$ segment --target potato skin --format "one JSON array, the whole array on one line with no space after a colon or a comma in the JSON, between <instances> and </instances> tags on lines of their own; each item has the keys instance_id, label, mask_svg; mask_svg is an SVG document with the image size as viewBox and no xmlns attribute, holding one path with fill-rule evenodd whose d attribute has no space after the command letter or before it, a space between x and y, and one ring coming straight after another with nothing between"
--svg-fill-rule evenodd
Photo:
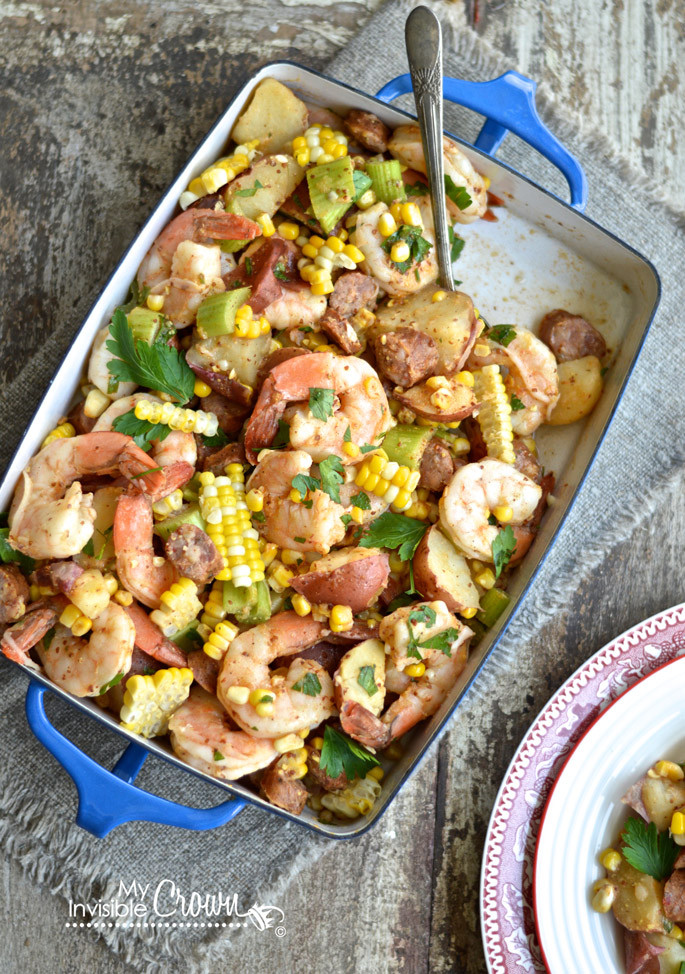
<instances>
[{"instance_id":1,"label":"potato skin","mask_svg":"<svg viewBox=\"0 0 685 974\"><path fill-rule=\"evenodd\" d=\"M576 360L563 362L558 365L559 389L560 397L548 421L549 426L567 425L587 416L592 410L600 398L603 386L601 374L601 362L594 356L587 356Z\"/></svg>"},{"instance_id":2,"label":"potato skin","mask_svg":"<svg viewBox=\"0 0 685 974\"><path fill-rule=\"evenodd\" d=\"M368 607L385 587L389 572L388 554L377 549L352 548L336 551L314 562L311 570L292 579L290 583L293 589L303 595L312 603L341 604L349 606L353 612L358 612Z\"/></svg>"},{"instance_id":3,"label":"potato skin","mask_svg":"<svg viewBox=\"0 0 685 974\"><path fill-rule=\"evenodd\" d=\"M442 600L451 612L459 612L466 608L475 608L479 606L478 593L472 582L466 562L435 524L423 537L413 558L413 564L415 583L421 593L428 600ZM449 558L458 570L449 572L449 576L454 585L451 589L442 584L431 562L431 550L442 568Z\"/></svg>"},{"instance_id":4,"label":"potato skin","mask_svg":"<svg viewBox=\"0 0 685 974\"><path fill-rule=\"evenodd\" d=\"M231 137L239 144L256 138L260 139L260 150L265 153L277 151L306 129L308 122L308 107L284 85L272 78L267 78L256 87L251 101L234 126Z\"/></svg>"}]
</instances>

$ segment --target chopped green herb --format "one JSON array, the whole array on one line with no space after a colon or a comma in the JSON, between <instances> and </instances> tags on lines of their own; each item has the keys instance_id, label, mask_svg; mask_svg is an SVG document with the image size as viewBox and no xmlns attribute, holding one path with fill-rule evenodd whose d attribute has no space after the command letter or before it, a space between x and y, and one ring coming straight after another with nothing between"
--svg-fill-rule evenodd
<instances>
[{"instance_id":1,"label":"chopped green herb","mask_svg":"<svg viewBox=\"0 0 685 974\"><path fill-rule=\"evenodd\" d=\"M408 197L423 196L427 194L429 190L427 185L418 181L413 184L406 184L405 187L406 194Z\"/></svg>"},{"instance_id":2,"label":"chopped green herb","mask_svg":"<svg viewBox=\"0 0 685 974\"><path fill-rule=\"evenodd\" d=\"M340 519L345 526L349 526L349 525L352 520L351 515L349 514L344 514L340 516Z\"/></svg>"},{"instance_id":3,"label":"chopped green herb","mask_svg":"<svg viewBox=\"0 0 685 974\"><path fill-rule=\"evenodd\" d=\"M360 547L384 547L390 549L398 548L399 557L405 561L411 559L429 525L416 519L386 511L373 521L369 530L360 542Z\"/></svg>"},{"instance_id":4,"label":"chopped green herb","mask_svg":"<svg viewBox=\"0 0 685 974\"><path fill-rule=\"evenodd\" d=\"M370 510L370 501L368 495L362 491L359 492L351 498L351 504L363 510Z\"/></svg>"},{"instance_id":5,"label":"chopped green herb","mask_svg":"<svg viewBox=\"0 0 685 974\"><path fill-rule=\"evenodd\" d=\"M360 450L362 454L365 454L379 448L372 444L365 444L360 446Z\"/></svg>"},{"instance_id":6,"label":"chopped green herb","mask_svg":"<svg viewBox=\"0 0 685 974\"><path fill-rule=\"evenodd\" d=\"M468 208L472 203L472 198L464 187L458 187L447 173L444 174L445 190L446 194L451 201L462 211Z\"/></svg>"},{"instance_id":7,"label":"chopped green herb","mask_svg":"<svg viewBox=\"0 0 685 974\"><path fill-rule=\"evenodd\" d=\"M407 625L409 638L408 642L407 655L422 660L423 657L419 650L419 645L413 627L413 623L423 623L430 627L436 622L437 616L435 611L430 606L424 605L415 610L411 611L408 616Z\"/></svg>"},{"instance_id":8,"label":"chopped green herb","mask_svg":"<svg viewBox=\"0 0 685 974\"><path fill-rule=\"evenodd\" d=\"M278 425L278 430L270 448L273 449L279 449L289 445L290 439L290 429L288 424L283 420L279 418Z\"/></svg>"},{"instance_id":9,"label":"chopped green herb","mask_svg":"<svg viewBox=\"0 0 685 974\"><path fill-rule=\"evenodd\" d=\"M195 377L182 354L158 338L151 346L141 340L134 340L124 312L118 308L114 313L109 329L111 339L106 342L106 347L115 357L106 364L114 383L130 381L149 389L161 390L174 398L182 406L191 399L194 393Z\"/></svg>"},{"instance_id":10,"label":"chopped green herb","mask_svg":"<svg viewBox=\"0 0 685 974\"><path fill-rule=\"evenodd\" d=\"M274 698L272 695L266 694L259 699L258 703L272 703Z\"/></svg>"},{"instance_id":11,"label":"chopped green herb","mask_svg":"<svg viewBox=\"0 0 685 974\"><path fill-rule=\"evenodd\" d=\"M56 631L56 627L52 626L46 633L43 638L43 647L46 651L48 649L54 637Z\"/></svg>"},{"instance_id":12,"label":"chopped green herb","mask_svg":"<svg viewBox=\"0 0 685 974\"><path fill-rule=\"evenodd\" d=\"M205 447L212 448L219 448L228 444L229 440L224 431L220 428L218 428L216 433L211 436L202 435L202 440Z\"/></svg>"},{"instance_id":13,"label":"chopped green herb","mask_svg":"<svg viewBox=\"0 0 685 974\"><path fill-rule=\"evenodd\" d=\"M103 694L121 682L125 675L125 673L121 672L100 688L99 695Z\"/></svg>"},{"instance_id":14,"label":"chopped green herb","mask_svg":"<svg viewBox=\"0 0 685 974\"><path fill-rule=\"evenodd\" d=\"M256 194L257 190L263 188L262 184L259 180L255 180L255 182L252 187L247 188L238 190L233 192L232 197L248 198L252 197Z\"/></svg>"},{"instance_id":15,"label":"chopped green herb","mask_svg":"<svg viewBox=\"0 0 685 974\"><path fill-rule=\"evenodd\" d=\"M321 477L321 489L330 496L333 501L337 503L341 503L339 489L344 479L344 468L341 459L336 455L332 454L319 463L319 470Z\"/></svg>"},{"instance_id":16,"label":"chopped green herb","mask_svg":"<svg viewBox=\"0 0 685 974\"><path fill-rule=\"evenodd\" d=\"M291 486L298 491L302 500L304 500L309 490L314 491L320 488L320 481L315 477L303 474L298 474L291 480Z\"/></svg>"},{"instance_id":17,"label":"chopped green herb","mask_svg":"<svg viewBox=\"0 0 685 974\"><path fill-rule=\"evenodd\" d=\"M511 408L512 412L519 411L526 408L524 404L515 394L511 394L510 401Z\"/></svg>"},{"instance_id":18,"label":"chopped green herb","mask_svg":"<svg viewBox=\"0 0 685 974\"><path fill-rule=\"evenodd\" d=\"M265 523L265 515L262 510L259 512L252 512L252 518L259 523Z\"/></svg>"},{"instance_id":19,"label":"chopped green herb","mask_svg":"<svg viewBox=\"0 0 685 974\"><path fill-rule=\"evenodd\" d=\"M324 738L319 765L321 770L333 778L337 778L344 771L350 781L357 777L364 778L369 770L380 765L379 760L365 748L341 732L327 725L324 732Z\"/></svg>"},{"instance_id":20,"label":"chopped green herb","mask_svg":"<svg viewBox=\"0 0 685 974\"><path fill-rule=\"evenodd\" d=\"M351 429L349 425L348 426L344 435L344 442L351 442Z\"/></svg>"},{"instance_id":21,"label":"chopped green herb","mask_svg":"<svg viewBox=\"0 0 685 974\"><path fill-rule=\"evenodd\" d=\"M427 640L419 643L419 647L427 649L436 649L451 658L451 645L458 636L458 630L451 627L431 637Z\"/></svg>"},{"instance_id":22,"label":"chopped green herb","mask_svg":"<svg viewBox=\"0 0 685 974\"><path fill-rule=\"evenodd\" d=\"M136 307L144 305L151 289L146 285L140 290L137 280L134 278L130 290L130 299L120 309L127 315Z\"/></svg>"},{"instance_id":23,"label":"chopped green herb","mask_svg":"<svg viewBox=\"0 0 685 974\"><path fill-rule=\"evenodd\" d=\"M303 500L301 505L307 509L311 509L313 505L313 501L311 500Z\"/></svg>"},{"instance_id":24,"label":"chopped green herb","mask_svg":"<svg viewBox=\"0 0 685 974\"><path fill-rule=\"evenodd\" d=\"M245 265L246 275L251 276L253 272L253 264L252 260L249 256L246 257L244 263Z\"/></svg>"},{"instance_id":25,"label":"chopped green herb","mask_svg":"<svg viewBox=\"0 0 685 974\"><path fill-rule=\"evenodd\" d=\"M517 334L515 329L512 325L502 324L494 327L489 330L486 337L505 347L506 347L515 339Z\"/></svg>"},{"instance_id":26,"label":"chopped green herb","mask_svg":"<svg viewBox=\"0 0 685 974\"><path fill-rule=\"evenodd\" d=\"M395 264L400 273L405 274L414 263L418 264L424 259L433 245L422 236L422 227L402 224L392 235L385 239L381 245L384 251L389 254L394 244L401 241L405 242L409 245L410 254L408 259Z\"/></svg>"},{"instance_id":27,"label":"chopped green herb","mask_svg":"<svg viewBox=\"0 0 685 974\"><path fill-rule=\"evenodd\" d=\"M465 245L465 240L456 234L452 226L448 226L448 236L451 250L450 253L450 259L453 264L458 259Z\"/></svg>"},{"instance_id":28,"label":"chopped green herb","mask_svg":"<svg viewBox=\"0 0 685 974\"><path fill-rule=\"evenodd\" d=\"M275 277L281 281L288 282L290 279L286 271L286 267L282 262L278 262L274 267L273 272Z\"/></svg>"},{"instance_id":29,"label":"chopped green herb","mask_svg":"<svg viewBox=\"0 0 685 974\"><path fill-rule=\"evenodd\" d=\"M155 467L151 467L130 476L129 479L132 480L145 476L150 473L154 472L158 472L164 469L160 466Z\"/></svg>"},{"instance_id":30,"label":"chopped green herb","mask_svg":"<svg viewBox=\"0 0 685 974\"><path fill-rule=\"evenodd\" d=\"M10 528L0 528L0 560L4 563L8 563L12 562L17 563L24 574L30 574L33 570L35 566L35 560L13 548L9 541Z\"/></svg>"},{"instance_id":31,"label":"chopped green herb","mask_svg":"<svg viewBox=\"0 0 685 974\"><path fill-rule=\"evenodd\" d=\"M94 547L93 538L91 537L86 543L82 549L81 548L81 553L94 558Z\"/></svg>"},{"instance_id":32,"label":"chopped green herb","mask_svg":"<svg viewBox=\"0 0 685 974\"><path fill-rule=\"evenodd\" d=\"M309 408L314 418L325 422L329 417L333 415L333 406L335 399L335 393L333 389L312 387L309 393Z\"/></svg>"},{"instance_id":33,"label":"chopped green herb","mask_svg":"<svg viewBox=\"0 0 685 974\"><path fill-rule=\"evenodd\" d=\"M662 881L672 872L679 848L667 832L659 833L655 823L646 824L642 819L631 818L627 821L621 837L624 843L623 854L628 863L641 872L651 876L658 881Z\"/></svg>"},{"instance_id":34,"label":"chopped green herb","mask_svg":"<svg viewBox=\"0 0 685 974\"><path fill-rule=\"evenodd\" d=\"M309 696L314 697L320 694L322 688L319 679L314 673L307 672L304 677L294 684L292 688Z\"/></svg>"},{"instance_id":35,"label":"chopped green herb","mask_svg":"<svg viewBox=\"0 0 685 974\"><path fill-rule=\"evenodd\" d=\"M373 696L378 691L378 687L375 681L375 665L365 665L360 668L357 680L358 685L364 689L369 696Z\"/></svg>"},{"instance_id":36,"label":"chopped green herb","mask_svg":"<svg viewBox=\"0 0 685 974\"><path fill-rule=\"evenodd\" d=\"M394 598L388 605L386 610L388 615L395 611L397 609L411 604L417 600L413 596L417 593L403 592Z\"/></svg>"},{"instance_id":37,"label":"chopped green herb","mask_svg":"<svg viewBox=\"0 0 685 974\"><path fill-rule=\"evenodd\" d=\"M224 760L224 755L218 750L214 750L213 757L214 761L220 761Z\"/></svg>"},{"instance_id":38,"label":"chopped green herb","mask_svg":"<svg viewBox=\"0 0 685 974\"><path fill-rule=\"evenodd\" d=\"M135 410L131 410L115 418L112 424L114 430L132 437L136 445L147 451L151 448L152 442L164 440L172 430L167 424L159 423L154 424L146 420L138 419L135 415Z\"/></svg>"},{"instance_id":39,"label":"chopped green herb","mask_svg":"<svg viewBox=\"0 0 685 974\"><path fill-rule=\"evenodd\" d=\"M507 525L504 529L500 530L492 542L493 562L494 562L496 578L499 578L502 571L508 564L516 548L516 540L511 525Z\"/></svg>"},{"instance_id":40,"label":"chopped green herb","mask_svg":"<svg viewBox=\"0 0 685 974\"><path fill-rule=\"evenodd\" d=\"M295 536L293 540L298 543L303 544L305 543L306 539L303 537Z\"/></svg>"}]
</instances>

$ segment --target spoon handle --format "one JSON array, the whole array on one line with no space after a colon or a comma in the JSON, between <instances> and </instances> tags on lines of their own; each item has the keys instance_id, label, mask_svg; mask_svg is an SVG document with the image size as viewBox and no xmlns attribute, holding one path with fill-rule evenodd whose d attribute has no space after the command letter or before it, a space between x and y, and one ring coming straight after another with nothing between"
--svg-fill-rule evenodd
<instances>
[{"instance_id":1,"label":"spoon handle","mask_svg":"<svg viewBox=\"0 0 685 974\"><path fill-rule=\"evenodd\" d=\"M405 28L405 37L407 53L430 188L439 270L440 285L445 289L455 290L452 272L444 182L443 153L442 39L440 22L430 9L424 6L418 6L408 16Z\"/></svg>"}]
</instances>

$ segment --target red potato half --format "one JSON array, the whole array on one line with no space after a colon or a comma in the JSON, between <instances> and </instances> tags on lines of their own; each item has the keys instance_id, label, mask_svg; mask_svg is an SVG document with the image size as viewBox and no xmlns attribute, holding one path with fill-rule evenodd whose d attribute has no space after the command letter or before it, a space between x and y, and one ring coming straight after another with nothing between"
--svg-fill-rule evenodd
<instances>
[{"instance_id":1,"label":"red potato half","mask_svg":"<svg viewBox=\"0 0 685 974\"><path fill-rule=\"evenodd\" d=\"M313 563L309 571L293 578L290 582L291 587L313 603L340 604L349 606L353 612L360 612L371 604L385 587L389 572L388 554L376 548L352 548L333 551Z\"/></svg>"},{"instance_id":2,"label":"red potato half","mask_svg":"<svg viewBox=\"0 0 685 974\"><path fill-rule=\"evenodd\" d=\"M477 590L472 580L466 559L459 553L449 539L434 525L424 536L413 558L413 564L415 583L419 590L427 599L444 601L450 611L457 612L472 608L479 608L479 599Z\"/></svg>"},{"instance_id":3,"label":"red potato half","mask_svg":"<svg viewBox=\"0 0 685 974\"><path fill-rule=\"evenodd\" d=\"M396 399L418 415L436 422L453 422L463 419L472 414L476 406L476 399L472 389L453 377L449 379L447 385L438 389L430 388L425 382L403 391L396 388L393 394ZM438 402L442 401L441 405L435 405L434 397Z\"/></svg>"}]
</instances>

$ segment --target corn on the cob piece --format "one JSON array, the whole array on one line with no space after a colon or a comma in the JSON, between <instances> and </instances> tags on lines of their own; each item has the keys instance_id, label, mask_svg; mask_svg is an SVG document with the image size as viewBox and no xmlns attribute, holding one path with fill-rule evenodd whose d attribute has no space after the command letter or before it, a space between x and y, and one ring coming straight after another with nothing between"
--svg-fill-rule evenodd
<instances>
[{"instance_id":1,"label":"corn on the cob piece","mask_svg":"<svg viewBox=\"0 0 685 974\"><path fill-rule=\"evenodd\" d=\"M263 562L258 544L259 534L252 526L250 512L245 496L243 467L239 462L226 466L226 476L215 477L211 472L201 473L200 508L206 523L207 531L224 559L224 569L216 576L220 580L229 580L239 587L246 587L265 578Z\"/></svg>"},{"instance_id":2,"label":"corn on the cob piece","mask_svg":"<svg viewBox=\"0 0 685 974\"><path fill-rule=\"evenodd\" d=\"M514 437L511 420L511 407L498 365L486 365L482 369L474 371L474 391L479 404L477 419L486 444L488 456L512 464L516 461L512 443Z\"/></svg>"},{"instance_id":3,"label":"corn on the cob piece","mask_svg":"<svg viewBox=\"0 0 685 974\"><path fill-rule=\"evenodd\" d=\"M204 644L203 651L211 658L217 660L223 659L232 641L237 635L239 631L238 627L231 622L221 621L217 625Z\"/></svg>"},{"instance_id":4,"label":"corn on the cob piece","mask_svg":"<svg viewBox=\"0 0 685 974\"><path fill-rule=\"evenodd\" d=\"M44 439L41 445L41 449L58 439L65 438L70 438L76 435L75 429L72 424L68 422L64 422L55 427Z\"/></svg>"},{"instance_id":5,"label":"corn on the cob piece","mask_svg":"<svg viewBox=\"0 0 685 974\"><path fill-rule=\"evenodd\" d=\"M202 609L202 604L197 597L197 585L190 579L182 577L160 596L160 607L150 614L150 618L162 631L167 636L171 636L182 629L198 616Z\"/></svg>"},{"instance_id":6,"label":"corn on the cob piece","mask_svg":"<svg viewBox=\"0 0 685 974\"><path fill-rule=\"evenodd\" d=\"M215 413L198 410L185 409L168 402L162 403L155 403L145 399L141 399L136 402L134 409L135 417L141 420L146 420L154 424L162 424L167 425L173 430L179 430L185 432L194 432L210 436L216 435L218 427L218 419Z\"/></svg>"},{"instance_id":7,"label":"corn on the cob piece","mask_svg":"<svg viewBox=\"0 0 685 974\"><path fill-rule=\"evenodd\" d=\"M355 479L355 484L361 488L378 496L389 502L393 510L400 513L404 512L412 505L412 493L418 484L420 477L420 471L413 471L408 467L402 466L391 460L381 451L362 464Z\"/></svg>"},{"instance_id":8,"label":"corn on the cob piece","mask_svg":"<svg viewBox=\"0 0 685 974\"><path fill-rule=\"evenodd\" d=\"M161 735L167 732L169 718L188 697L194 673L188 668L172 668L160 670L151 675L135 675L127 680L124 701L120 714L122 726L147 738Z\"/></svg>"},{"instance_id":9,"label":"corn on the cob piece","mask_svg":"<svg viewBox=\"0 0 685 974\"><path fill-rule=\"evenodd\" d=\"M178 488L166 497L151 504L155 521L160 521L165 519L180 509L183 503L183 494L182 489Z\"/></svg>"},{"instance_id":10,"label":"corn on the cob piece","mask_svg":"<svg viewBox=\"0 0 685 974\"><path fill-rule=\"evenodd\" d=\"M191 181L186 190L179 199L180 206L184 210L196 200L205 195L213 193L231 181L241 172L245 170L256 156L259 140L253 140L236 147L231 155L217 160L206 169L202 174Z\"/></svg>"},{"instance_id":11,"label":"corn on the cob piece","mask_svg":"<svg viewBox=\"0 0 685 974\"><path fill-rule=\"evenodd\" d=\"M344 133L319 124L308 127L303 136L296 137L292 143L292 153L300 166L305 166L311 163L322 165L347 155L348 151L348 140Z\"/></svg>"}]
</instances>

